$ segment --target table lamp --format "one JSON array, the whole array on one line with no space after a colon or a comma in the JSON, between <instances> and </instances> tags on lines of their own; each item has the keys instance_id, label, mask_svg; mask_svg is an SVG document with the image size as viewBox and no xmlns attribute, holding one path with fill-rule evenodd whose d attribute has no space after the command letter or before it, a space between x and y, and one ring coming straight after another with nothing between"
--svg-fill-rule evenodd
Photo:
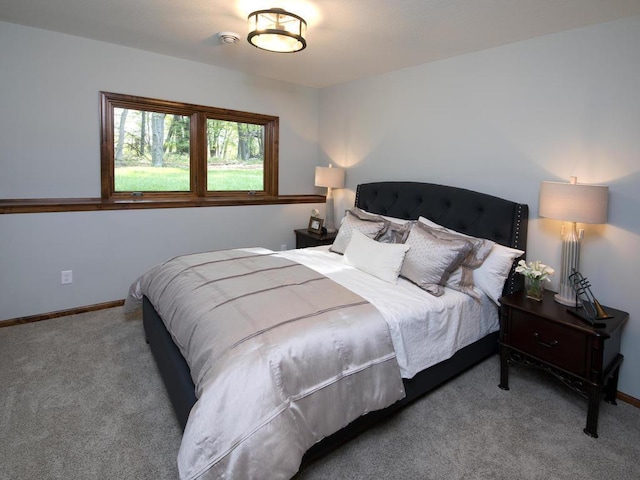
<instances>
[{"instance_id":1,"label":"table lamp","mask_svg":"<svg viewBox=\"0 0 640 480\"><path fill-rule=\"evenodd\" d=\"M579 271L580 240L583 236L583 232L581 228L579 235L576 229L576 223L598 224L607 223L608 193L608 186L577 184L577 177L570 177L570 183L550 182L541 182L539 201L539 216L546 217L565 221L571 223L566 232L563 224L562 235L561 270L559 280L559 291L554 297L557 302L565 305L575 307L580 305L569 277L574 271Z\"/></svg>"},{"instance_id":2,"label":"table lamp","mask_svg":"<svg viewBox=\"0 0 640 480\"><path fill-rule=\"evenodd\" d=\"M328 233L332 233L337 231L335 227L334 216L334 201L332 193L333 188L344 188L345 172L343 168L333 168L331 164L329 167L316 167L315 172L315 186L320 187L327 187L326 204L326 212L325 227Z\"/></svg>"}]
</instances>

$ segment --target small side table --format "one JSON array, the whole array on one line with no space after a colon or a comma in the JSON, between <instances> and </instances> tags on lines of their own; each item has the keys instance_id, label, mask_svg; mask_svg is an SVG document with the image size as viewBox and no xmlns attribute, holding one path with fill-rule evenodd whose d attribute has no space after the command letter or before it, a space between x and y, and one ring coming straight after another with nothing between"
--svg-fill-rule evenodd
<instances>
[{"instance_id":1,"label":"small side table","mask_svg":"<svg viewBox=\"0 0 640 480\"><path fill-rule=\"evenodd\" d=\"M569 308L554 301L553 292L546 291L541 302L529 299L522 291L501 298L500 354L501 358L501 375L499 387L509 391L509 365L514 364L538 367L548 372L589 400L585 433L596 438L600 402L603 395L605 400L615 405L619 370L624 357L619 353L622 328L630 314L608 307L604 309L614 317L606 320L606 327L595 328L567 310Z\"/></svg>"},{"instance_id":2,"label":"small side table","mask_svg":"<svg viewBox=\"0 0 640 480\"><path fill-rule=\"evenodd\" d=\"M324 245L329 245L333 244L337 234L337 232L323 234L319 234L311 232L306 229L298 229L294 230L296 237L296 249L302 248L319 246Z\"/></svg>"}]
</instances>

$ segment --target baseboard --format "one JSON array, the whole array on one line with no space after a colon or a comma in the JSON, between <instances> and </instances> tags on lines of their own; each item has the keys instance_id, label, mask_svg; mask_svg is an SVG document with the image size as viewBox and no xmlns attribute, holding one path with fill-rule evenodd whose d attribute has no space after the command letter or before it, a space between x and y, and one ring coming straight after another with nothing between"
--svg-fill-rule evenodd
<instances>
[{"instance_id":1,"label":"baseboard","mask_svg":"<svg viewBox=\"0 0 640 480\"><path fill-rule=\"evenodd\" d=\"M124 305L124 299L96 304L47 313L30 316L22 317L0 321L0 328L16 325L37 322L60 317L111 308Z\"/></svg>"},{"instance_id":2,"label":"baseboard","mask_svg":"<svg viewBox=\"0 0 640 480\"><path fill-rule=\"evenodd\" d=\"M617 394L617 399L636 407L636 408L640 408L640 399L638 399L622 392L618 391Z\"/></svg>"}]
</instances>

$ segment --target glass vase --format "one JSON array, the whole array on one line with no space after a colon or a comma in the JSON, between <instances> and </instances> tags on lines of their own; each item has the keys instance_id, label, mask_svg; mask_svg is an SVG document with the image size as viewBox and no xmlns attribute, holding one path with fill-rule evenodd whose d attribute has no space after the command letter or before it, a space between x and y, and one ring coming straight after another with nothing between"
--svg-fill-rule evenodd
<instances>
[{"instance_id":1,"label":"glass vase","mask_svg":"<svg viewBox=\"0 0 640 480\"><path fill-rule=\"evenodd\" d=\"M525 277L525 281L526 297L538 301L542 301L544 292L544 287L543 280L536 278Z\"/></svg>"}]
</instances>

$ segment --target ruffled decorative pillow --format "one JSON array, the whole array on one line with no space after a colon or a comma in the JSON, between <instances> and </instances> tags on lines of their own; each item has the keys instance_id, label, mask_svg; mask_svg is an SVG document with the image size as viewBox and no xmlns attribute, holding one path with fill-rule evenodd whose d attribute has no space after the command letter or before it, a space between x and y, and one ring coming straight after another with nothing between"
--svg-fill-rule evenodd
<instances>
[{"instance_id":1,"label":"ruffled decorative pillow","mask_svg":"<svg viewBox=\"0 0 640 480\"><path fill-rule=\"evenodd\" d=\"M410 231L412 226L415 221L382 215L373 214L361 209L356 209L362 214L379 219L380 218L384 219L387 223L386 229L380 232L375 238L376 241L383 243L404 243Z\"/></svg>"},{"instance_id":2,"label":"ruffled decorative pillow","mask_svg":"<svg viewBox=\"0 0 640 480\"><path fill-rule=\"evenodd\" d=\"M412 221L407 221L403 223L399 223L388 221L387 228L376 236L375 240L382 243L397 244L405 243L414 222Z\"/></svg>"},{"instance_id":3,"label":"ruffled decorative pillow","mask_svg":"<svg viewBox=\"0 0 640 480\"><path fill-rule=\"evenodd\" d=\"M330 247L330 251L341 254L344 254L354 231L358 231L370 238L374 239L387 228L387 221L379 216L369 214L358 208L354 208L347 211L345 216L342 221L337 235L332 246Z\"/></svg>"},{"instance_id":4,"label":"ruffled decorative pillow","mask_svg":"<svg viewBox=\"0 0 640 480\"><path fill-rule=\"evenodd\" d=\"M426 227L432 229L432 233L440 238L459 239L464 239L472 242L472 248L456 270L450 276L446 284L446 286L467 294L475 298L479 298L479 294L475 289L473 271L481 266L484 261L490 254L495 243L489 240L473 237L447 228L437 224L421 216L418 221Z\"/></svg>"}]
</instances>

